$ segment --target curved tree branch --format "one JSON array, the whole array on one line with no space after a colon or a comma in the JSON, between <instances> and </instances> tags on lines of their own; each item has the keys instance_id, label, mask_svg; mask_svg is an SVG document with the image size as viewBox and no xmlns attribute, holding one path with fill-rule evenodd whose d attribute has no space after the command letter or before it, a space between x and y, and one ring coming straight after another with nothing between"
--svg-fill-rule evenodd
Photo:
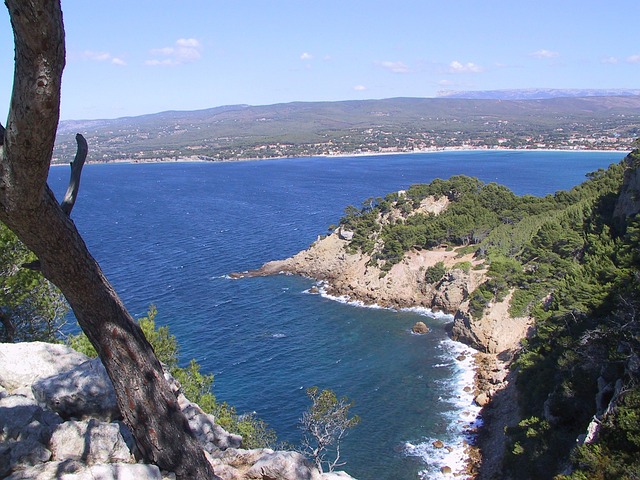
<instances>
[{"instance_id":1,"label":"curved tree branch","mask_svg":"<svg viewBox=\"0 0 640 480\"><path fill-rule=\"evenodd\" d=\"M73 162L71 162L71 176L67 190L61 206L63 212L68 216L70 215L76 200L79 188L81 174L88 152L88 146L85 138L80 133L76 134L77 150L75 158Z\"/></svg>"}]
</instances>

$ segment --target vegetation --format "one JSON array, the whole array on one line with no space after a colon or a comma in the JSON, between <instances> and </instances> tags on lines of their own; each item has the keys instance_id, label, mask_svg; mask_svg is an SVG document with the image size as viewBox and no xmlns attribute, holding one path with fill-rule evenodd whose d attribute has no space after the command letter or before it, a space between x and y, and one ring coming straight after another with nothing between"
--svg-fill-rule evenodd
<instances>
[{"instance_id":1,"label":"vegetation","mask_svg":"<svg viewBox=\"0 0 640 480\"><path fill-rule=\"evenodd\" d=\"M472 251L488 268L486 281L470 294L469 308L472 316L480 319L488 304L510 296L510 315L532 315L536 321L535 335L526 340L515 362L522 419L517 427L507 430L510 448L504 462L504 478L545 479L567 470L573 473L556 478L581 479L637 478L640 443L640 317L640 218L615 218L613 212L627 171L640 167L640 152L636 150L619 164L589 174L586 182L568 191L540 198L515 196L505 187L461 176L413 187L364 204L362 208L348 207L340 224L354 233L349 249L367 254L383 272L402 259L408 250L447 246ZM583 435L595 415L601 425L598 437L576 449L576 439ZM445 198L450 203L438 216L420 208L423 202ZM436 283L443 273L441 264L425 271L425 282Z\"/></svg>"},{"instance_id":2,"label":"vegetation","mask_svg":"<svg viewBox=\"0 0 640 480\"><path fill-rule=\"evenodd\" d=\"M273 447L276 442L275 432L253 414L238 414L234 407L230 406L225 402L219 404L212 391L214 375L201 373L201 367L194 358L186 367L180 367L178 363L179 355L179 347L175 336L171 335L167 326L156 327L155 318L157 311L155 307L151 306L146 317L139 318L139 324L159 359L175 379L180 382L182 393L191 401L198 404L205 412L214 415L217 423L231 433L237 433L243 437L242 448L260 448ZM97 353L83 332L68 337L67 342L69 346L91 357L96 357Z\"/></svg>"},{"instance_id":3,"label":"vegetation","mask_svg":"<svg viewBox=\"0 0 640 480\"><path fill-rule=\"evenodd\" d=\"M360 421L358 416L349 417L349 411L353 404L345 397L338 399L334 392L327 389L319 391L318 387L309 387L306 392L312 403L308 410L301 416L300 425L303 432L302 452L311 457L319 471L322 472L325 464L331 473L336 467L342 466L346 463L341 461L340 450L341 442L351 428L355 427Z\"/></svg>"},{"instance_id":4,"label":"vegetation","mask_svg":"<svg viewBox=\"0 0 640 480\"><path fill-rule=\"evenodd\" d=\"M30 252L4 224L0 223L0 342L41 341L53 342L57 340L68 307L61 293L39 273L23 266L36 260L35 256Z\"/></svg>"},{"instance_id":5,"label":"vegetation","mask_svg":"<svg viewBox=\"0 0 640 480\"><path fill-rule=\"evenodd\" d=\"M58 141L54 154L54 162L65 163L67 155L75 149L73 135L78 131L85 132L92 149L92 159L109 162L115 160L146 161L186 158L215 161L245 158L264 158L423 150L462 146L482 148L547 148L628 149L640 130L639 100L637 96L624 97L556 98L544 100L490 100L443 98L405 98L336 102L301 102L262 106L235 105L189 112L169 112L109 120L75 121L61 122Z\"/></svg>"}]
</instances>

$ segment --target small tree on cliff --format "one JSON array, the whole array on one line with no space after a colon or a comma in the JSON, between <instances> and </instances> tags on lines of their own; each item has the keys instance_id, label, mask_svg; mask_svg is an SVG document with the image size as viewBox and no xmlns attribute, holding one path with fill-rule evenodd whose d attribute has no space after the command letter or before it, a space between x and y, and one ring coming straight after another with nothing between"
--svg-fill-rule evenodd
<instances>
[{"instance_id":1,"label":"small tree on cliff","mask_svg":"<svg viewBox=\"0 0 640 480\"><path fill-rule=\"evenodd\" d=\"M81 135L77 135L78 149L74 162L68 192L60 205L46 183L59 119L61 77L65 62L64 26L59 0L4 0L9 12L15 40L15 64L13 90L6 130L0 124L0 218L38 258L29 267L39 271L63 293L74 312L79 324L98 353L114 385L119 407L125 422L130 428L140 451L146 460L175 473L181 479L209 480L217 477L193 435L163 374L161 366L141 329L128 312L91 255L69 216L77 196L81 169L87 155L87 143Z\"/></svg>"},{"instance_id":2,"label":"small tree on cliff","mask_svg":"<svg viewBox=\"0 0 640 480\"><path fill-rule=\"evenodd\" d=\"M343 466L347 462L340 462L340 450L341 442L351 428L355 427L361 420L357 415L349 418L349 411L353 404L345 397L338 399L333 391L326 389L319 392L319 388L314 386L307 389L307 396L312 400L312 405L301 417L300 426L303 431L302 448L302 453L311 457L319 471L323 473L323 465L326 464L330 473L336 467ZM333 452L333 460L327 457Z\"/></svg>"}]
</instances>

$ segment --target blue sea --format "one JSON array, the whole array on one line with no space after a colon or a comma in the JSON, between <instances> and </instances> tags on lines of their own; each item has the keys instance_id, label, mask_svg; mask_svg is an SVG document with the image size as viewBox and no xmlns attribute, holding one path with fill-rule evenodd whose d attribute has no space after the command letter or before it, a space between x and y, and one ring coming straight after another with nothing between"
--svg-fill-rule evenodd
<instances>
[{"instance_id":1,"label":"blue sea","mask_svg":"<svg viewBox=\"0 0 640 480\"><path fill-rule=\"evenodd\" d=\"M84 170L79 197L72 216L87 244L134 317L144 316L151 303L158 308L157 324L167 325L180 342L182 364L195 357L205 372L215 374L214 391L218 399L232 404L241 412L254 412L276 431L280 440L299 443L298 419L309 404L304 390L311 385L329 389L356 402L353 410L362 420L343 443L344 469L360 480L439 478L442 465L457 468L462 459L462 439L476 413L462 387L473 383L469 365L471 350L446 338L445 325L451 318L428 316L423 312L362 308L308 292L314 281L290 275L230 280L228 273L257 268L267 261L288 257L307 247L332 224L337 224L347 204L360 206L365 199L408 188L412 184L463 174L508 186L517 194L543 195L581 183L587 173L620 161L626 154L617 152L551 152L479 151L354 157L304 158L226 163L186 163L87 165ZM68 180L69 168L53 167L49 182L57 197L62 198ZM414 336L409 329L419 319L432 329L428 335ZM452 449L434 449L431 444L437 438Z\"/></svg>"}]
</instances>

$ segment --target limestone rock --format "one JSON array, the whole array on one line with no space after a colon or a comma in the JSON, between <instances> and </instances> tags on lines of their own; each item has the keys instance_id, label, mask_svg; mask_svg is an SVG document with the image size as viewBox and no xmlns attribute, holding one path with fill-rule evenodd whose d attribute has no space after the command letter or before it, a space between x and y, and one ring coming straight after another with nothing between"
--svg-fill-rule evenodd
<instances>
[{"instance_id":1,"label":"limestone rock","mask_svg":"<svg viewBox=\"0 0 640 480\"><path fill-rule=\"evenodd\" d=\"M455 315L453 324L451 328L451 335L452 339L462 342L484 353L501 353L508 350L513 350L518 347L521 339L526 337L533 321L527 317L513 318L509 315L508 310L511 297L511 293L501 302L496 302L484 312L482 318L478 319L472 317L469 311L467 300L463 303Z\"/></svg>"},{"instance_id":2,"label":"limestone rock","mask_svg":"<svg viewBox=\"0 0 640 480\"><path fill-rule=\"evenodd\" d=\"M324 473L319 477L323 480L356 480L344 471L335 471L333 472L328 472Z\"/></svg>"},{"instance_id":3,"label":"limestone rock","mask_svg":"<svg viewBox=\"0 0 640 480\"><path fill-rule=\"evenodd\" d=\"M60 425L54 430L49 444L54 460L81 460L89 465L101 463L131 463L135 461L121 433L121 426L117 423L106 423L93 419L82 421L69 421Z\"/></svg>"},{"instance_id":4,"label":"limestone rock","mask_svg":"<svg viewBox=\"0 0 640 480\"><path fill-rule=\"evenodd\" d=\"M312 464L300 453L289 451L277 451L272 453L266 453L250 468L246 474L246 478L259 480L266 479L293 480L320 480L320 474Z\"/></svg>"},{"instance_id":5,"label":"limestone rock","mask_svg":"<svg viewBox=\"0 0 640 480\"><path fill-rule=\"evenodd\" d=\"M485 392L481 392L475 397L474 401L478 406L483 407L487 405L490 401L490 399L489 395Z\"/></svg>"},{"instance_id":6,"label":"limestone rock","mask_svg":"<svg viewBox=\"0 0 640 480\"><path fill-rule=\"evenodd\" d=\"M9 465L10 471L18 468L16 467L32 466L47 462L51 457L51 451L46 448L43 444L33 440L23 441L13 442L9 444L10 452L10 461Z\"/></svg>"},{"instance_id":7,"label":"limestone rock","mask_svg":"<svg viewBox=\"0 0 640 480\"><path fill-rule=\"evenodd\" d=\"M429 332L429 329L425 323L421 321L419 321L414 324L412 328L412 332L416 334L425 334Z\"/></svg>"},{"instance_id":8,"label":"limestone rock","mask_svg":"<svg viewBox=\"0 0 640 480\"><path fill-rule=\"evenodd\" d=\"M214 417L205 413L195 404L188 404L183 410L191 429L200 443L206 451L210 452L216 449L224 450L230 448L239 448L242 442L242 436L231 434L219 425L215 423Z\"/></svg>"},{"instance_id":9,"label":"limestone rock","mask_svg":"<svg viewBox=\"0 0 640 480\"><path fill-rule=\"evenodd\" d=\"M17 388L28 387L37 380L64 372L87 361L88 357L66 346L41 342L31 342L27 343L0 343L0 385L10 392Z\"/></svg>"},{"instance_id":10,"label":"limestone rock","mask_svg":"<svg viewBox=\"0 0 640 480\"><path fill-rule=\"evenodd\" d=\"M53 430L58 424L62 423L62 419L56 414L50 411L45 410L36 404L34 400L18 395L11 395L0 399L0 441L6 442L11 440L18 441L23 441L29 439L33 439L42 443L47 443Z\"/></svg>"},{"instance_id":11,"label":"limestone rock","mask_svg":"<svg viewBox=\"0 0 640 480\"><path fill-rule=\"evenodd\" d=\"M613 214L614 218L621 220L631 216L637 215L640 211L640 168L636 161L635 165L631 164L630 156L626 158L630 168L625 172L624 179L620 194L616 202Z\"/></svg>"},{"instance_id":12,"label":"limestone rock","mask_svg":"<svg viewBox=\"0 0 640 480\"><path fill-rule=\"evenodd\" d=\"M432 302L432 307L444 312L451 313L455 312L460 306L464 300L468 297L471 279L469 275L462 270L458 269L454 269L447 273L437 285Z\"/></svg>"},{"instance_id":13,"label":"limestone rock","mask_svg":"<svg viewBox=\"0 0 640 480\"><path fill-rule=\"evenodd\" d=\"M23 470L20 470L7 477L7 480L50 480L52 479L65 480L162 480L162 476L159 468L155 465L139 464L105 464L88 466L76 461L57 461L40 464Z\"/></svg>"},{"instance_id":14,"label":"limestone rock","mask_svg":"<svg viewBox=\"0 0 640 480\"><path fill-rule=\"evenodd\" d=\"M32 386L33 393L39 403L56 412L65 419L73 418L80 419L91 417L106 421L110 421L121 417L112 383L98 357L62 373L37 380Z\"/></svg>"}]
</instances>

